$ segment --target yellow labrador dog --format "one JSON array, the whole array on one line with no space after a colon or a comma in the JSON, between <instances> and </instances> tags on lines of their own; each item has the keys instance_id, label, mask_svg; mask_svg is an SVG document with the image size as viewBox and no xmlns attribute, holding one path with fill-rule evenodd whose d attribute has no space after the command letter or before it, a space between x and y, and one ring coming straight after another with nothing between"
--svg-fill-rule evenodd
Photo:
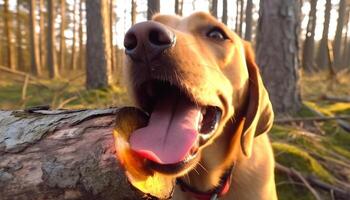
<instances>
[{"instance_id":1,"label":"yellow labrador dog","mask_svg":"<svg viewBox=\"0 0 350 200\"><path fill-rule=\"evenodd\" d=\"M250 45L213 17L206 13L198 12L184 18L166 15L155 15L151 21L139 23L131 27L125 35L124 45L127 57L126 72L126 78L136 104L150 115L148 125L135 131L129 137L130 149L148 162L147 167L158 172L177 178L177 185L172 199L181 200L195 199L206 200L219 198L230 200L270 200L277 199L276 194L274 176L274 160L271 146L267 134L272 125L273 119L273 112L269 98L260 76Z\"/></svg>"}]
</instances>

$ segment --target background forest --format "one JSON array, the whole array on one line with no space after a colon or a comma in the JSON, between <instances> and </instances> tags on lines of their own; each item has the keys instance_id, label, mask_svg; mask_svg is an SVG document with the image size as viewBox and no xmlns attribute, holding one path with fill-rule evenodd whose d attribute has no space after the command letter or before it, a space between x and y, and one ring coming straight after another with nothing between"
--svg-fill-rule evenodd
<instances>
[{"instance_id":1,"label":"background forest","mask_svg":"<svg viewBox=\"0 0 350 200\"><path fill-rule=\"evenodd\" d=\"M151 18L154 13L176 14L186 16L196 11L208 11L244 39L252 42L256 52L256 59L268 90L277 116L270 135L278 164L276 170L277 174L276 183L280 199L350 199L350 0L195 0L100 0L0 0L0 108L5 110L24 109L35 106L45 106L54 109L73 109L100 108L125 105L130 104L122 83L122 71L124 55L123 38L125 33L131 25Z\"/></svg>"}]
</instances>

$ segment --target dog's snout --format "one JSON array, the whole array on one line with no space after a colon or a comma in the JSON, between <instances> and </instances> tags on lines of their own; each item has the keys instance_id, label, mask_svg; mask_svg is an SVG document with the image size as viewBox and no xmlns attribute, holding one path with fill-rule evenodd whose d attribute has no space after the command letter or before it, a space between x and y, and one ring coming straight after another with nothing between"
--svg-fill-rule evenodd
<instances>
[{"instance_id":1,"label":"dog's snout","mask_svg":"<svg viewBox=\"0 0 350 200\"><path fill-rule=\"evenodd\" d=\"M165 26L157 22L150 21L144 22L136 24L129 29L125 36L124 41L124 45L126 54L135 59L141 59L146 54L152 57L159 55L160 53L169 48L175 43L175 34L169 29Z\"/></svg>"}]
</instances>

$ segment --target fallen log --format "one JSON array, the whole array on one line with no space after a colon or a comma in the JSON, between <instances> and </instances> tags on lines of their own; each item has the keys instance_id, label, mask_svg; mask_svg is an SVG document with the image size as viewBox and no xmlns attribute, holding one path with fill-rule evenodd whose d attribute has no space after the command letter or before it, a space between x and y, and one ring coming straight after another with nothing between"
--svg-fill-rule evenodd
<instances>
[{"instance_id":1,"label":"fallen log","mask_svg":"<svg viewBox=\"0 0 350 200\"><path fill-rule=\"evenodd\" d=\"M29 199L43 199L48 200L53 199L57 200L64 199L102 199L106 200L117 199L125 200L140 199L144 195L137 191L129 184L120 164L117 160L112 133L115 121L115 115L119 110L113 108L101 110L80 110L72 111L60 110L52 111L48 110L32 109L24 111L0 111L0 199L4 200Z\"/></svg>"}]
</instances>

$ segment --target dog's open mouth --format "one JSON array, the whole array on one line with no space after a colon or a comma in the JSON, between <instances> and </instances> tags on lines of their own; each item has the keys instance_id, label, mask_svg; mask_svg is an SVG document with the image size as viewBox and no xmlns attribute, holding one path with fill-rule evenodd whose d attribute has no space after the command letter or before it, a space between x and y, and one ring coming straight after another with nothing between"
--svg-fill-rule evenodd
<instances>
[{"instance_id":1,"label":"dog's open mouth","mask_svg":"<svg viewBox=\"0 0 350 200\"><path fill-rule=\"evenodd\" d=\"M218 107L210 105L199 105L195 100L191 99L187 93L177 87L164 82L154 81L144 86L143 91L147 90L145 97L149 103L149 106L143 108L149 113L150 117L148 125L133 132L130 137L130 141L131 149L146 159L150 167L160 172L170 174L179 173L198 158L199 149L212 138L216 130L221 119L222 112Z\"/></svg>"}]
</instances>

